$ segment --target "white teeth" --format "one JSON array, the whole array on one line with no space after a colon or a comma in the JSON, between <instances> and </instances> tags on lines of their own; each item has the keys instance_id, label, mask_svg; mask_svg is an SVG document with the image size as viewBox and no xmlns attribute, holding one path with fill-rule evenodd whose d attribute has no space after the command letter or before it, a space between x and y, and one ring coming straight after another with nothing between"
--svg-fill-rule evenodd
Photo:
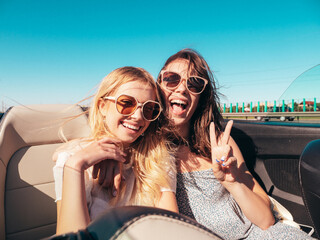
<instances>
[{"instance_id":1,"label":"white teeth","mask_svg":"<svg viewBox=\"0 0 320 240\"><path fill-rule=\"evenodd\" d=\"M127 123L123 123L123 127L124 126L127 128L135 130L139 130L139 127L138 126L134 126Z\"/></svg>"},{"instance_id":2,"label":"white teeth","mask_svg":"<svg viewBox=\"0 0 320 240\"><path fill-rule=\"evenodd\" d=\"M181 100L175 99L176 100L172 100L171 103L172 104L180 104L187 105L187 102Z\"/></svg>"}]
</instances>

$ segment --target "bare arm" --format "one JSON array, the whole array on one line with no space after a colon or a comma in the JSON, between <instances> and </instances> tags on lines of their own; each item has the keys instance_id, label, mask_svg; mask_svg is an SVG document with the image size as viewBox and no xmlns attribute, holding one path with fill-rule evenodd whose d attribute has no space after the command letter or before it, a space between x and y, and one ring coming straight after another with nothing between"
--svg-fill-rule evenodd
<instances>
[{"instance_id":1,"label":"bare arm","mask_svg":"<svg viewBox=\"0 0 320 240\"><path fill-rule=\"evenodd\" d=\"M242 155L237 145L231 137L229 143L232 149L233 154L237 161L237 168L239 169L239 173L237 177L237 181L231 184L226 182L222 183L226 188L232 195L239 205L243 212L250 221L264 230L268 228L274 224L275 220L272 213L270 206L270 201L267 195L256 180L251 174L248 170L245 163Z\"/></svg>"},{"instance_id":2,"label":"bare arm","mask_svg":"<svg viewBox=\"0 0 320 240\"><path fill-rule=\"evenodd\" d=\"M75 154L67 160L65 164L63 177L62 198L61 200L57 202L57 234L61 234L78 230L86 227L90 221L89 213L86 200L85 185L85 171L87 168L107 159L111 159L123 162L126 160L124 158L125 154L115 145L114 139L106 138L101 140L93 142L89 145Z\"/></svg>"},{"instance_id":3,"label":"bare arm","mask_svg":"<svg viewBox=\"0 0 320 240\"><path fill-rule=\"evenodd\" d=\"M234 198L248 219L253 223L262 229L266 229L273 225L275 221L270 206L270 202L267 195L248 170L240 150L236 143L230 136L232 121L229 121L227 125L222 137L219 141L216 139L214 125L211 123L210 131L212 150L212 160L213 170L216 177L221 183L230 193ZM222 160L224 156L225 160Z\"/></svg>"},{"instance_id":4,"label":"bare arm","mask_svg":"<svg viewBox=\"0 0 320 240\"><path fill-rule=\"evenodd\" d=\"M57 226L57 234L61 234L69 232L73 232L86 227L90 221L89 213L88 211L86 199L84 177L84 171L80 171L72 168L66 165L64 169L63 187L62 196L62 200L57 202L57 211L58 215Z\"/></svg>"}]
</instances>

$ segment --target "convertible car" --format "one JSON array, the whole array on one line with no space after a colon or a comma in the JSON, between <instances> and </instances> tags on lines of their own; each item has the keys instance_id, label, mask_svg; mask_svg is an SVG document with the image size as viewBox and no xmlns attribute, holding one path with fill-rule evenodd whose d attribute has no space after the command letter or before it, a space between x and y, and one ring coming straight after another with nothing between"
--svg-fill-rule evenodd
<instances>
[{"instance_id":1,"label":"convertible car","mask_svg":"<svg viewBox=\"0 0 320 240\"><path fill-rule=\"evenodd\" d=\"M63 143L59 134L61 126L67 140L88 135L87 117L80 106L74 105L33 105L31 106L16 106L11 108L2 116L0 126L0 239L40 239L44 238L59 239L203 239L220 239L220 237L191 219L181 215L158 209L138 207L127 207L111 210L82 231L54 237L56 224L56 208L52 168L54 164L51 159L53 152ZM275 122L257 122L236 121L231 134L238 144L243 154L249 169L268 193L290 211L295 221L307 232L314 230L313 237L319 237L320 225L320 152L320 124L291 123ZM80 116L73 119L69 116Z\"/></svg>"}]
</instances>

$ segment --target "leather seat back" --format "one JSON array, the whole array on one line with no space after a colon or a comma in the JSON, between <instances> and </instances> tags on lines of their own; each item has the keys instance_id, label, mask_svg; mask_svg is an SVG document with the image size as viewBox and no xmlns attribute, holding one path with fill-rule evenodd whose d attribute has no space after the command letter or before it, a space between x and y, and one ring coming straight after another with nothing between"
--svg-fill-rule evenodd
<instances>
[{"instance_id":1,"label":"leather seat back","mask_svg":"<svg viewBox=\"0 0 320 240\"><path fill-rule=\"evenodd\" d=\"M58 132L62 129L65 136L68 140L89 135L89 128L87 122L87 118L80 106L72 105L33 105L31 106L16 106L9 110L4 116L1 121L0 128L0 240L8 239L38 239L55 234L56 222L56 210L53 173L52 169L54 165L52 158L54 152L62 143L62 139ZM79 117L73 119L70 117L80 115Z\"/></svg>"},{"instance_id":2,"label":"leather seat back","mask_svg":"<svg viewBox=\"0 0 320 240\"><path fill-rule=\"evenodd\" d=\"M303 200L313 224L316 233L318 238L320 233L320 172L320 139L318 140L314 140L307 144L301 155L299 163L299 171L300 183L302 191Z\"/></svg>"}]
</instances>

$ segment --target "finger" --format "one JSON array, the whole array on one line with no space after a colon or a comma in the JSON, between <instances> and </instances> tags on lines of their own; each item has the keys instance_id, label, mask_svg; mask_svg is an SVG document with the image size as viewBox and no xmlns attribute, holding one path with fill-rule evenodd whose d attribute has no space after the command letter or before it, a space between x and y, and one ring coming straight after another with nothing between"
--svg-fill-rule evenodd
<instances>
[{"instance_id":1,"label":"finger","mask_svg":"<svg viewBox=\"0 0 320 240\"><path fill-rule=\"evenodd\" d=\"M215 130L215 126L213 122L211 122L210 125L210 136L211 148L215 147L216 145L217 147L217 142Z\"/></svg>"},{"instance_id":2,"label":"finger","mask_svg":"<svg viewBox=\"0 0 320 240\"><path fill-rule=\"evenodd\" d=\"M222 162L223 162L229 158L231 151L231 146L229 145L224 145L221 149L222 154L221 158L220 158Z\"/></svg>"},{"instance_id":3,"label":"finger","mask_svg":"<svg viewBox=\"0 0 320 240\"><path fill-rule=\"evenodd\" d=\"M217 159L213 161L212 162L212 169L214 173L216 173L220 172L222 167L221 166L221 162Z\"/></svg>"},{"instance_id":4,"label":"finger","mask_svg":"<svg viewBox=\"0 0 320 240\"><path fill-rule=\"evenodd\" d=\"M105 165L101 164L100 163L100 168L98 180L98 182L101 186L104 182L106 177L106 173L107 169Z\"/></svg>"},{"instance_id":5,"label":"finger","mask_svg":"<svg viewBox=\"0 0 320 240\"><path fill-rule=\"evenodd\" d=\"M115 149L115 150L120 152L121 155L126 156L127 154L121 149L119 145L121 145L121 142L118 140L117 140L110 138L104 138L102 139L97 142L99 146L100 145L103 149L109 148L111 149Z\"/></svg>"},{"instance_id":6,"label":"finger","mask_svg":"<svg viewBox=\"0 0 320 240\"><path fill-rule=\"evenodd\" d=\"M93 179L96 179L98 175L99 169L99 167L100 163L96 164L95 164L93 168L92 175Z\"/></svg>"},{"instance_id":7,"label":"finger","mask_svg":"<svg viewBox=\"0 0 320 240\"><path fill-rule=\"evenodd\" d=\"M125 162L126 161L125 156L126 158L126 154L119 148L113 144L107 144L105 145L101 145L101 149L103 150L103 154L105 154L105 159L109 159L116 160L121 162Z\"/></svg>"},{"instance_id":8,"label":"finger","mask_svg":"<svg viewBox=\"0 0 320 240\"><path fill-rule=\"evenodd\" d=\"M110 143L119 144L117 145L121 144L121 141L120 140L108 137L105 137L103 138L99 140L98 139L98 143Z\"/></svg>"},{"instance_id":9,"label":"finger","mask_svg":"<svg viewBox=\"0 0 320 240\"><path fill-rule=\"evenodd\" d=\"M122 180L121 167L119 162L118 164L116 164L114 171L113 192L112 192L114 197L116 197L119 192L120 188L121 180Z\"/></svg>"},{"instance_id":10,"label":"finger","mask_svg":"<svg viewBox=\"0 0 320 240\"><path fill-rule=\"evenodd\" d=\"M126 158L117 150L113 148L104 147L100 147L95 150L96 151L95 153L97 160L98 161L102 161L108 159L115 160L121 162L125 162L126 160Z\"/></svg>"},{"instance_id":11,"label":"finger","mask_svg":"<svg viewBox=\"0 0 320 240\"><path fill-rule=\"evenodd\" d=\"M229 158L221 165L225 167L235 165L237 164L237 160L236 157L233 156Z\"/></svg>"},{"instance_id":12,"label":"finger","mask_svg":"<svg viewBox=\"0 0 320 240\"><path fill-rule=\"evenodd\" d=\"M229 140L232 126L233 125L233 121L232 120L228 121L228 122L225 128L225 131L224 131L221 143L223 144L227 144Z\"/></svg>"},{"instance_id":13,"label":"finger","mask_svg":"<svg viewBox=\"0 0 320 240\"><path fill-rule=\"evenodd\" d=\"M114 169L116 164L116 162L112 160L108 160L108 162L106 166L105 164L106 168L106 173L103 186L106 187L111 187L113 184L114 173Z\"/></svg>"},{"instance_id":14,"label":"finger","mask_svg":"<svg viewBox=\"0 0 320 240\"><path fill-rule=\"evenodd\" d=\"M212 161L213 166L214 165L221 165L221 163L222 163L220 159L216 158Z\"/></svg>"}]
</instances>

